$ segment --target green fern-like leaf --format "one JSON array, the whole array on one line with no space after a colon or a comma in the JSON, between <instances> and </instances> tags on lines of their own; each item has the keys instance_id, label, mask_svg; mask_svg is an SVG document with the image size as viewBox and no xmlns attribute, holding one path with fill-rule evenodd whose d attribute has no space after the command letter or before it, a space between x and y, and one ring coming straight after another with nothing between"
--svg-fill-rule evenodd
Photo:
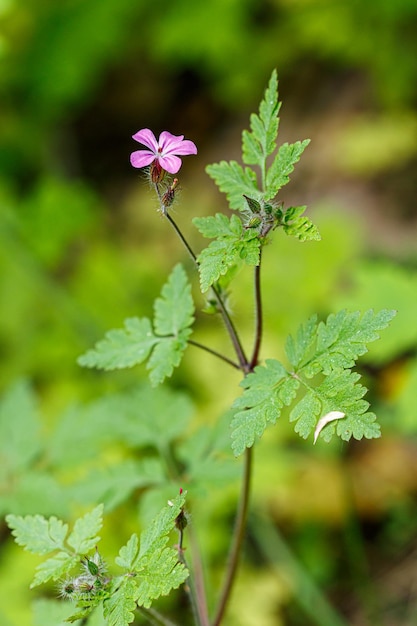
<instances>
[{"instance_id":1,"label":"green fern-like leaf","mask_svg":"<svg viewBox=\"0 0 417 626\"><path fill-rule=\"evenodd\" d=\"M259 366L240 383L245 390L242 396L235 401L232 408L237 409L232 421L232 448L236 456L242 454L246 448L251 447L257 438L262 436L268 424L274 424L278 418L284 405L289 406L294 398L300 383L297 379L291 377L280 362L269 358L264 366Z\"/></svg>"},{"instance_id":2,"label":"green fern-like leaf","mask_svg":"<svg viewBox=\"0 0 417 626\"><path fill-rule=\"evenodd\" d=\"M184 269L181 264L177 264L174 268L167 282L163 287L161 293L161 297L156 299L154 307L154 327L156 334L160 336L169 335L176 337L188 337L191 331L189 329L194 321L194 306L191 294L191 287Z\"/></svg>"},{"instance_id":3,"label":"green fern-like leaf","mask_svg":"<svg viewBox=\"0 0 417 626\"><path fill-rule=\"evenodd\" d=\"M345 417L326 426L320 434L325 441L329 441L335 432L344 440L348 441L352 436L356 439L369 438L378 438L380 434L380 427L376 422L376 416L372 413L366 412L370 404L363 398L367 391L365 387L358 383L360 375L349 370L333 372L327 376L319 386L314 389L310 389L302 399L295 405L290 415L290 421L296 422L295 430L301 437L306 438L310 435L320 415L324 415L332 411L340 411L345 413Z\"/></svg>"},{"instance_id":4,"label":"green fern-like leaf","mask_svg":"<svg viewBox=\"0 0 417 626\"><path fill-rule=\"evenodd\" d=\"M340 418L325 425L316 435L328 441L335 432L346 441L353 436L357 439L380 437L380 428L373 413L368 412L369 404L364 398L367 391L365 387L358 383L360 375L351 371L357 359L367 351L367 344L379 338L378 332L386 327L396 312L385 310L375 313L371 310L363 314L344 311L328 317L327 321L318 323L315 315L298 329L295 337L287 337L286 353L293 370L291 375L279 361L268 360L265 366L259 366L241 382L244 394L234 402L233 408L237 410L232 420L232 448L237 455L242 453L246 447L252 446L257 436L261 437L267 425L275 423L284 405L291 406L298 391L306 390L293 407L290 414L290 421L295 422L295 430L302 437L307 438L315 427L319 418L333 412ZM321 378L315 388L306 380L319 374Z\"/></svg>"},{"instance_id":5,"label":"green fern-like leaf","mask_svg":"<svg viewBox=\"0 0 417 626\"><path fill-rule=\"evenodd\" d=\"M227 274L232 268L244 262L248 265L258 265L261 243L256 232L244 229L241 221L236 215L232 215L230 219L225 215L218 213L215 217L199 218L194 219L194 224L205 237L217 237L214 241L200 253L198 258L201 288L202 292L206 291L223 276Z\"/></svg>"},{"instance_id":6,"label":"green fern-like leaf","mask_svg":"<svg viewBox=\"0 0 417 626\"><path fill-rule=\"evenodd\" d=\"M135 579L131 577L123 577L114 587L109 596L103 603L103 613L106 620L107 626L127 626L134 621L134 611L136 607L137 585Z\"/></svg>"},{"instance_id":7,"label":"green fern-like leaf","mask_svg":"<svg viewBox=\"0 0 417 626\"><path fill-rule=\"evenodd\" d=\"M287 235L295 237L301 241L321 240L321 237L318 229L308 217L302 215L306 209L305 205L297 207L289 207L284 213L282 222L283 230Z\"/></svg>"},{"instance_id":8,"label":"green fern-like leaf","mask_svg":"<svg viewBox=\"0 0 417 626\"><path fill-rule=\"evenodd\" d=\"M101 530L103 522L103 505L102 503L82 517L76 520L73 530L67 540L68 545L72 547L75 552L82 554L91 551L97 544L99 540L97 533Z\"/></svg>"},{"instance_id":9,"label":"green fern-like leaf","mask_svg":"<svg viewBox=\"0 0 417 626\"><path fill-rule=\"evenodd\" d=\"M154 310L154 330L149 319L145 318L131 318L126 320L124 329L112 330L107 333L105 339L97 343L95 348L79 358L78 363L83 366L92 367L108 370L131 367L144 361L150 356L147 367L150 371L150 378L152 385L156 385L172 374L174 368L179 365L189 337L192 331L190 327L194 320L194 307L191 295L191 287L188 281L184 270L181 265L177 265L173 270L167 282L162 289L161 296L155 301Z\"/></svg>"},{"instance_id":10,"label":"green fern-like leaf","mask_svg":"<svg viewBox=\"0 0 417 626\"><path fill-rule=\"evenodd\" d=\"M104 339L98 342L93 350L89 350L86 354L82 355L78 360L79 365L86 367L94 367L106 370L129 368L141 363L147 359L154 345L158 342L158 338L154 335L150 320L146 318L129 318L125 320L124 329L117 329L108 331Z\"/></svg>"},{"instance_id":11,"label":"green fern-like leaf","mask_svg":"<svg viewBox=\"0 0 417 626\"><path fill-rule=\"evenodd\" d=\"M31 589L52 579L55 581L60 579L75 566L79 563L80 556L76 555L72 555L67 552L58 552L58 553L37 566L34 579L30 586Z\"/></svg>"},{"instance_id":12,"label":"green fern-like leaf","mask_svg":"<svg viewBox=\"0 0 417 626\"><path fill-rule=\"evenodd\" d=\"M302 154L311 140L308 139L303 141L298 141L293 144L284 143L279 149L270 168L268 169L266 177L266 189L265 200L269 200L275 197L279 190L289 182L289 175L293 172L295 164L299 161Z\"/></svg>"},{"instance_id":13,"label":"green fern-like leaf","mask_svg":"<svg viewBox=\"0 0 417 626\"><path fill-rule=\"evenodd\" d=\"M41 555L49 553L56 550L64 550L64 543L68 530L68 525L64 523L53 515L49 520L40 515L22 517L11 514L6 517L6 522L10 528L17 544L23 547L30 552Z\"/></svg>"},{"instance_id":14,"label":"green fern-like leaf","mask_svg":"<svg viewBox=\"0 0 417 626\"><path fill-rule=\"evenodd\" d=\"M279 120L278 115L280 107L278 100L278 83L276 70L274 70L271 76L264 98L261 102L259 111L259 115L252 114L250 120L251 132L245 130L242 135L242 155L244 163L260 165L261 169L264 165L266 157L274 152L276 145L276 140L278 133Z\"/></svg>"},{"instance_id":15,"label":"green fern-like leaf","mask_svg":"<svg viewBox=\"0 0 417 626\"><path fill-rule=\"evenodd\" d=\"M385 329L397 312L390 310L382 310L375 314L373 310L366 311L362 316L360 312L349 312L343 310L335 314L329 315L326 322L322 322L318 325L316 355L307 366L305 370L306 375L320 371L327 375L333 370L353 367L357 359L368 351L367 344L379 338L379 331Z\"/></svg>"},{"instance_id":16,"label":"green fern-like leaf","mask_svg":"<svg viewBox=\"0 0 417 626\"><path fill-rule=\"evenodd\" d=\"M242 211L246 210L246 203L244 194L256 200L260 200L262 195L258 188L256 176L255 172L248 167L244 169L235 161L226 162L222 160L220 163L207 166L206 170L209 175L216 183L220 190L226 194L231 209Z\"/></svg>"},{"instance_id":17,"label":"green fern-like leaf","mask_svg":"<svg viewBox=\"0 0 417 626\"><path fill-rule=\"evenodd\" d=\"M183 564L178 562L178 552L174 549L167 546L169 535L174 528L176 519L180 513L185 502L185 494L182 494L169 503L159 514L142 534L139 541L136 534L132 535L127 544L120 549L116 562L121 567L126 570L128 575L134 574L136 586L133 597L139 606L149 607L156 598L167 594L186 580L188 573Z\"/></svg>"}]
</instances>

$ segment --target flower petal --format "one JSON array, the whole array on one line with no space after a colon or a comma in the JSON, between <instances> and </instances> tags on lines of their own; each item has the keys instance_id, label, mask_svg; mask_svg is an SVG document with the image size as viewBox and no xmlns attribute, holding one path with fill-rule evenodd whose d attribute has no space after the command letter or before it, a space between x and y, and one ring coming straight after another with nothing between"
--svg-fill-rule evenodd
<instances>
[{"instance_id":1,"label":"flower petal","mask_svg":"<svg viewBox=\"0 0 417 626\"><path fill-rule=\"evenodd\" d=\"M189 140L183 140L180 145L177 146L172 152L178 155L182 155L197 154L197 148L193 142Z\"/></svg>"},{"instance_id":2,"label":"flower petal","mask_svg":"<svg viewBox=\"0 0 417 626\"><path fill-rule=\"evenodd\" d=\"M154 152L154 154L158 154L158 144L155 137L154 133L149 129L142 129L133 135L133 139L144 145Z\"/></svg>"},{"instance_id":3,"label":"flower petal","mask_svg":"<svg viewBox=\"0 0 417 626\"><path fill-rule=\"evenodd\" d=\"M164 131L160 134L158 143L162 153L174 151L175 153L175 148L180 145L183 140L184 135L176 136L167 131Z\"/></svg>"},{"instance_id":4,"label":"flower petal","mask_svg":"<svg viewBox=\"0 0 417 626\"><path fill-rule=\"evenodd\" d=\"M146 150L140 150L133 152L130 156L130 161L132 166L136 168L140 168L145 167L151 164L155 159L155 155L152 151Z\"/></svg>"},{"instance_id":5,"label":"flower petal","mask_svg":"<svg viewBox=\"0 0 417 626\"><path fill-rule=\"evenodd\" d=\"M172 154L164 156L160 156L158 160L162 168L171 174L176 174L179 170L181 166L182 162L180 158Z\"/></svg>"},{"instance_id":6,"label":"flower petal","mask_svg":"<svg viewBox=\"0 0 417 626\"><path fill-rule=\"evenodd\" d=\"M173 135L167 131L163 131L160 135L159 140L159 145L163 155L170 154L186 155L191 154L197 154L197 149L195 145L192 141L188 140L184 140L184 135L177 136Z\"/></svg>"}]
</instances>

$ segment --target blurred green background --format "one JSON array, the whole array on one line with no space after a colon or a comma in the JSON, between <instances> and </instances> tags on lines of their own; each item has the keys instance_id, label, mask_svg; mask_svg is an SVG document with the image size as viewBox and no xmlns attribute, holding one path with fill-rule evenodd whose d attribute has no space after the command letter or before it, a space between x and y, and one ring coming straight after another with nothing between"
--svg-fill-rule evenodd
<instances>
[{"instance_id":1,"label":"blurred green background","mask_svg":"<svg viewBox=\"0 0 417 626\"><path fill-rule=\"evenodd\" d=\"M278 69L281 101L280 143L310 137L312 141L281 198L287 204L306 204L323 237L323 242L300 244L278 235L265 253L265 338L262 355L281 357L284 337L315 311L325 315L340 308L396 308L399 316L360 366L383 431L381 441L313 446L297 439L284 419L263 440L256 453L254 505L244 563L227 624L241 626L371 624L392 626L417 624L417 441L417 240L417 6L415 0L205 0L0 0L0 389L4 396L0 414L0 511L72 516L102 496L114 516L106 541L118 547L137 523L138 499L152 509L150 493L140 489L128 472L111 497L98 489L70 489L76 482L93 485L89 472L112 468L122 459L142 456L126 438L117 447L102 434L118 414L100 410L100 396L127 393L146 380L145 368L106 374L81 370L75 360L111 327L121 327L124 317L150 315L153 302L174 262L189 260L156 211L156 204L143 176L129 164L133 133L144 127L185 135L199 146L198 157L185 158L181 172L181 196L174 215L197 250L204 244L189 219L225 208L224 201L204 172L206 164L222 159L239 159L241 131L259 102L273 67ZM0 569L0 623L4 626L58 626L63 618L61 606L44 605L43 591L28 591L35 561L13 545L1 524ZM190 424L213 425L238 393L239 376L192 348L170 384L172 394L186 392L192 399ZM213 566L212 587L216 589L231 526L236 489L226 485L238 464L230 461L224 482L214 475L203 493L204 512L194 513ZM250 342L253 320L250 275L239 275L232 303L243 339ZM220 322L200 313L195 338L222 350L227 343ZM227 458L227 419L219 436ZM20 436L30 422L34 436ZM71 459L66 446L78 450Z\"/></svg>"}]
</instances>

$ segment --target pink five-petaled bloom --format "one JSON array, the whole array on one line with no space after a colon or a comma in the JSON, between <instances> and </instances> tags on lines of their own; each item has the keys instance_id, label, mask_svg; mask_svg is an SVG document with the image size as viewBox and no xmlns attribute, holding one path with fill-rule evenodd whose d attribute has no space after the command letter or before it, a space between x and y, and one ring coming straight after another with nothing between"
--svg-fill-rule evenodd
<instances>
[{"instance_id":1,"label":"pink five-petaled bloom","mask_svg":"<svg viewBox=\"0 0 417 626\"><path fill-rule=\"evenodd\" d=\"M130 159L132 166L136 168L142 168L152 164L156 161L156 165L171 174L176 174L180 169L182 162L179 156L189 155L197 153L197 149L194 143L189 140L185 140L183 135L177 136L173 135L167 131L164 131L160 134L158 142L152 130L147 129L143 129L134 134L132 138L148 148L148 150L139 150L132 153Z\"/></svg>"}]
</instances>

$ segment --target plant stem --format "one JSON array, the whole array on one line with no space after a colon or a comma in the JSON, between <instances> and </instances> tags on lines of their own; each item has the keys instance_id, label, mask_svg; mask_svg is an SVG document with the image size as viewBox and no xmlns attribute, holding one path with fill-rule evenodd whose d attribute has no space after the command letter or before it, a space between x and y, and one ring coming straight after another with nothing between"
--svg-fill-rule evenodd
<instances>
[{"instance_id":1,"label":"plant stem","mask_svg":"<svg viewBox=\"0 0 417 626\"><path fill-rule=\"evenodd\" d=\"M259 264L254 269L255 306L256 323L255 330L255 339L254 346L250 363L250 370L254 369L258 362L262 338L263 326L262 301L261 294L261 284L260 279L262 246L260 252Z\"/></svg>"},{"instance_id":2,"label":"plant stem","mask_svg":"<svg viewBox=\"0 0 417 626\"><path fill-rule=\"evenodd\" d=\"M240 369L240 365L232 360L211 348L193 340L188 340L188 344L192 345L205 351L215 356L224 361L236 369Z\"/></svg>"},{"instance_id":3,"label":"plant stem","mask_svg":"<svg viewBox=\"0 0 417 626\"><path fill-rule=\"evenodd\" d=\"M184 584L184 589L189 601L196 626L207 626L206 616L202 620L202 608L199 603L191 575L189 575ZM186 569L190 572L184 553L183 542L183 535L184 537L183 529L179 529L178 556L178 560L183 564Z\"/></svg>"},{"instance_id":4,"label":"plant stem","mask_svg":"<svg viewBox=\"0 0 417 626\"><path fill-rule=\"evenodd\" d=\"M247 448L245 452L244 466L242 488L233 536L233 541L230 552L228 565L222 592L212 624L212 626L219 626L223 618L228 603L230 599L231 591L236 574L245 532L248 508L252 468L252 448Z\"/></svg>"},{"instance_id":5,"label":"plant stem","mask_svg":"<svg viewBox=\"0 0 417 626\"><path fill-rule=\"evenodd\" d=\"M247 373L249 368L248 361L234 325L221 296L216 288L212 285L212 289L219 307L220 312L233 345L239 362L240 369L245 373ZM197 268L199 264L196 256L190 245L188 243L182 232L170 214L167 212L163 214L168 220L188 252Z\"/></svg>"}]
</instances>

